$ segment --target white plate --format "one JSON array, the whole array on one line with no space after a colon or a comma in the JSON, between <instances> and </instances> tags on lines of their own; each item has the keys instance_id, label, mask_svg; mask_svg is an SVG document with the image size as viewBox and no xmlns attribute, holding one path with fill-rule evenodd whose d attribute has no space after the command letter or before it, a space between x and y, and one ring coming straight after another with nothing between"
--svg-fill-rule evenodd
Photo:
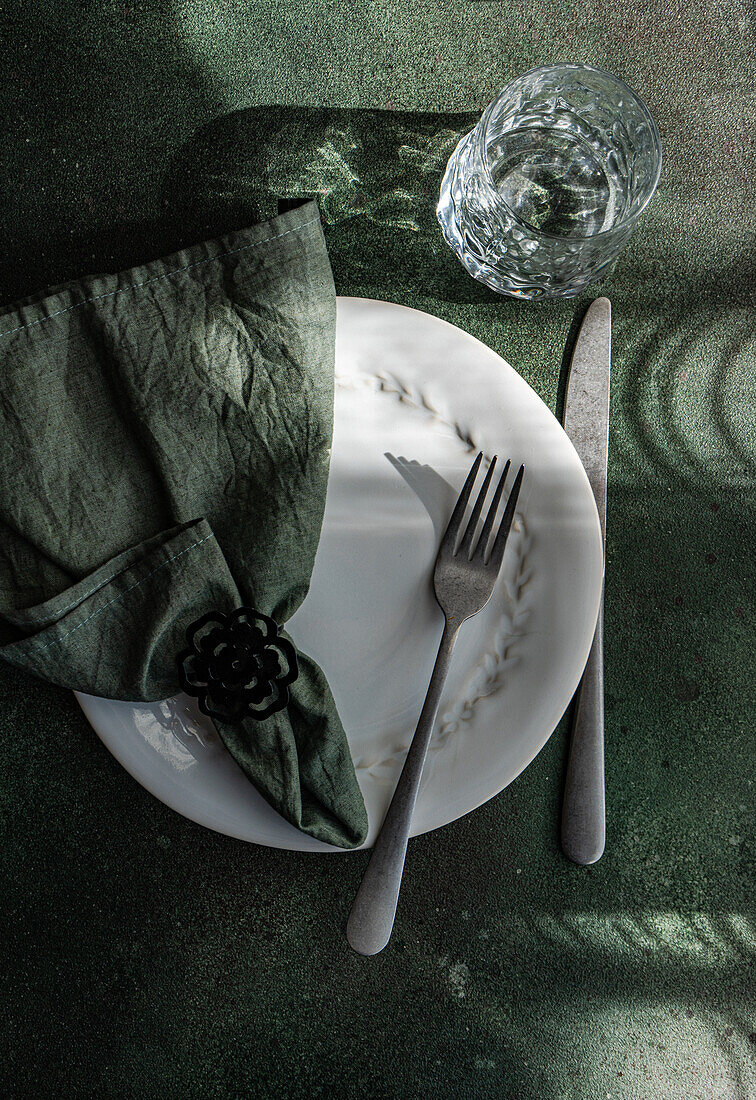
<instances>
[{"instance_id":1,"label":"white plate","mask_svg":"<svg viewBox=\"0 0 756 1100\"><path fill-rule=\"evenodd\" d=\"M413 821L414 835L453 821L498 793L528 765L550 736L576 688L589 651L601 590L602 554L596 505L579 458L556 419L520 376L490 349L455 327L422 312L373 300L341 298L338 304L334 443L324 522L309 595L287 626L295 640L321 664L329 679L349 740L370 818L370 845L387 806L426 691L443 623L430 584L438 538L477 449L527 466L515 525L507 547L502 577L487 608L463 627L456 648ZM290 849L337 851L298 832L268 806L224 749L211 724L186 696L158 704L128 704L79 695L80 704L104 744L143 786L173 809L208 827L248 841ZM399 457L421 464L408 467Z\"/></svg>"}]
</instances>

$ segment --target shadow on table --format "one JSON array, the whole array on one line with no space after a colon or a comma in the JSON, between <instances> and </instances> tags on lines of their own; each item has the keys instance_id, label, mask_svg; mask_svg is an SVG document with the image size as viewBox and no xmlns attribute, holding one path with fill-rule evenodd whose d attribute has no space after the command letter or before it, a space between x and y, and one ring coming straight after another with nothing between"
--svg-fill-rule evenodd
<instances>
[{"instance_id":1,"label":"shadow on table","mask_svg":"<svg viewBox=\"0 0 756 1100\"><path fill-rule=\"evenodd\" d=\"M315 198L319 204L334 268L339 284L352 286L373 279L378 272L391 273L392 290L400 292L416 287L421 277L426 292L450 299L496 299L492 292L470 280L445 244L434 213L443 170L460 137L475 124L476 115L358 109L312 108L265 105L231 113L198 130L173 160L164 185L166 204L190 211L197 224L240 226L267 219L293 204Z\"/></svg>"}]
</instances>

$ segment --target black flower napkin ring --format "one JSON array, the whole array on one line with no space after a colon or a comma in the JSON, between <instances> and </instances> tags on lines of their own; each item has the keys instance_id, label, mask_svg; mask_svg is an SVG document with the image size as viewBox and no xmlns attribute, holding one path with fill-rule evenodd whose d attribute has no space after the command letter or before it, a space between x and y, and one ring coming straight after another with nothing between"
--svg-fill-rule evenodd
<instances>
[{"instance_id":1,"label":"black flower napkin ring","mask_svg":"<svg viewBox=\"0 0 756 1100\"><path fill-rule=\"evenodd\" d=\"M280 636L278 624L272 619L252 609L241 607L227 615L215 612L208 613L190 625L187 630L188 648L177 657L182 690L197 698L200 711L225 723L237 723L247 718L261 720L286 707L289 700L288 686L296 680L298 673L296 652L292 643Z\"/></svg>"}]
</instances>

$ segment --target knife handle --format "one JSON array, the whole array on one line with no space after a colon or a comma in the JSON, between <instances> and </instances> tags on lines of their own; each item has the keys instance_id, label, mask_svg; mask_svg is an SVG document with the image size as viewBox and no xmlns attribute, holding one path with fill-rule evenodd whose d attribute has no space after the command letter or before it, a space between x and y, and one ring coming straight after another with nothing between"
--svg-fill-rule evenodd
<instances>
[{"instance_id":1,"label":"knife handle","mask_svg":"<svg viewBox=\"0 0 756 1100\"><path fill-rule=\"evenodd\" d=\"M594 639L577 694L563 803L561 836L562 848L566 856L577 864L586 865L596 862L603 854L605 843L604 738L603 615L604 603L602 594Z\"/></svg>"}]
</instances>

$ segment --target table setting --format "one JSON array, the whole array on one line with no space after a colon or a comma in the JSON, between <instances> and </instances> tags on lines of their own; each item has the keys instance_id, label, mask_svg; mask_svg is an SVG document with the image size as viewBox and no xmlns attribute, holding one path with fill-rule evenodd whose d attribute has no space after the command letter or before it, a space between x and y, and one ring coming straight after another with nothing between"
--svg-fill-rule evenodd
<instances>
[{"instance_id":1,"label":"table setting","mask_svg":"<svg viewBox=\"0 0 756 1100\"><path fill-rule=\"evenodd\" d=\"M529 64L498 64L475 95L353 102L344 83L331 105L272 99L262 90L220 103L194 82L164 109L184 127L181 141L148 127L152 63L129 50L130 124L159 144L132 154L153 212L137 224L126 190L132 168L116 148L79 146L85 203L71 224L113 213L91 245L60 236L71 201L56 182L59 221L36 224L22 188L10 204L0 324L0 647L7 749L5 883L10 933L8 1095L337 1095L746 1097L753 1082L750 984L753 794L748 735L749 532L753 455L747 422L752 272L708 205L720 276L685 272L679 234L698 232L679 152L688 148L657 79L601 54L572 62L529 46ZM196 59L204 28L170 9L169 72L212 72L233 56L248 74L263 72L238 51L253 31L231 20L206 63ZM162 39L152 11L126 10L118 48ZM377 1035L398 1043L405 1000L418 1023L388 1078ZM435 67L483 54L463 32L468 54L438 38ZM478 0L469 18L488 41L500 5ZM51 133L64 133L54 97L34 107ZM96 108L94 133L127 133L107 107ZM76 149L85 116L76 108L62 143ZM196 1036L196 1051L175 1047L181 1019ZM123 197L95 183L110 162ZM47 1040L35 1021L53 1013L60 1035ZM432 38L442 32L428 14L415 17ZM51 159L49 181L73 169ZM11 172L38 154L20 150ZM45 1057L27 1058L29 1037ZM333 1068L339 1041L348 1063Z\"/></svg>"}]
</instances>

